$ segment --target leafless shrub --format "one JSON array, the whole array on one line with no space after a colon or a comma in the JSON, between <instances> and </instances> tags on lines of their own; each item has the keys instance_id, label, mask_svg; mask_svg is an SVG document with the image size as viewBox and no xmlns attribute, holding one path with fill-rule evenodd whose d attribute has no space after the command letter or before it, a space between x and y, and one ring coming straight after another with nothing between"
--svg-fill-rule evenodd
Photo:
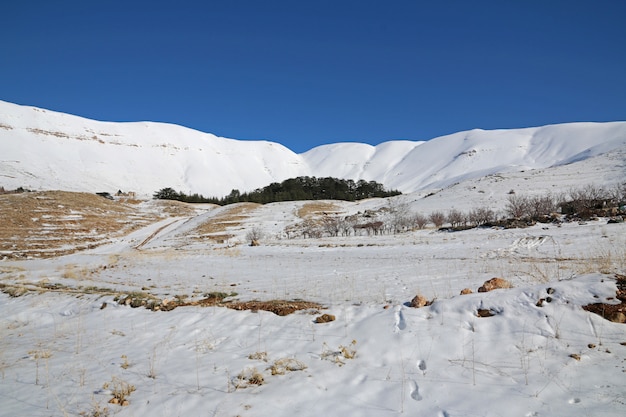
<instances>
[{"instance_id":1,"label":"leafless shrub","mask_svg":"<svg viewBox=\"0 0 626 417\"><path fill-rule=\"evenodd\" d=\"M549 193L547 195L539 196L535 196L528 199L528 211L527 215L531 218L537 219L543 216L547 216L557 210L557 206L555 198Z\"/></svg>"},{"instance_id":2,"label":"leafless shrub","mask_svg":"<svg viewBox=\"0 0 626 417\"><path fill-rule=\"evenodd\" d=\"M456 209L453 209L448 213L447 218L448 223L450 223L453 228L458 227L465 223L466 222L465 215L460 211Z\"/></svg>"},{"instance_id":3,"label":"leafless shrub","mask_svg":"<svg viewBox=\"0 0 626 417\"><path fill-rule=\"evenodd\" d=\"M432 223L438 228L442 226L446 219L446 217L444 213L440 211L435 211L430 214L429 217L430 222Z\"/></svg>"},{"instance_id":4,"label":"leafless shrub","mask_svg":"<svg viewBox=\"0 0 626 417\"><path fill-rule=\"evenodd\" d=\"M344 236L350 236L352 230L354 230L353 228L356 223L355 219L351 217L346 217L342 219L341 220L339 226L341 235Z\"/></svg>"},{"instance_id":5,"label":"leafless shrub","mask_svg":"<svg viewBox=\"0 0 626 417\"><path fill-rule=\"evenodd\" d=\"M338 236L342 229L342 218L338 216L325 216L322 221L321 227L329 236L334 237Z\"/></svg>"},{"instance_id":6,"label":"leafless shrub","mask_svg":"<svg viewBox=\"0 0 626 417\"><path fill-rule=\"evenodd\" d=\"M389 221L388 223L394 233L400 233L407 230L411 228L411 218L409 206L405 203L401 203L393 200L391 200L389 204Z\"/></svg>"},{"instance_id":7,"label":"leafless shrub","mask_svg":"<svg viewBox=\"0 0 626 417\"><path fill-rule=\"evenodd\" d=\"M576 213L579 213L593 210L595 208L601 208L602 202L606 200L610 200L609 193L604 188L590 184L589 185L579 188L569 190L569 194L571 207Z\"/></svg>"},{"instance_id":8,"label":"leafless shrub","mask_svg":"<svg viewBox=\"0 0 626 417\"><path fill-rule=\"evenodd\" d=\"M246 238L250 243L252 245L258 244L259 240L263 239L263 233L260 228L256 227L254 227L248 231L246 235Z\"/></svg>"},{"instance_id":9,"label":"leafless shrub","mask_svg":"<svg viewBox=\"0 0 626 417\"><path fill-rule=\"evenodd\" d=\"M420 229L423 229L428 223L428 218L425 216L421 214L415 214L412 219L412 223Z\"/></svg>"},{"instance_id":10,"label":"leafless shrub","mask_svg":"<svg viewBox=\"0 0 626 417\"><path fill-rule=\"evenodd\" d=\"M311 219L307 219L302 222L302 233L305 238L320 238L324 232L317 223Z\"/></svg>"},{"instance_id":11,"label":"leafless shrub","mask_svg":"<svg viewBox=\"0 0 626 417\"><path fill-rule=\"evenodd\" d=\"M620 206L626 204L626 182L621 184L617 184L607 190L607 195L611 200L615 206Z\"/></svg>"},{"instance_id":12,"label":"leafless shrub","mask_svg":"<svg viewBox=\"0 0 626 417\"><path fill-rule=\"evenodd\" d=\"M529 197L515 194L510 194L507 198L507 203L505 209L507 215L512 218L521 219L527 216L529 204L528 198Z\"/></svg>"},{"instance_id":13,"label":"leafless shrub","mask_svg":"<svg viewBox=\"0 0 626 417\"><path fill-rule=\"evenodd\" d=\"M469 223L477 226L481 226L485 224L493 222L496 218L494 211L490 209L484 207L480 207L472 210L469 212L468 217Z\"/></svg>"},{"instance_id":14,"label":"leafless shrub","mask_svg":"<svg viewBox=\"0 0 626 417\"><path fill-rule=\"evenodd\" d=\"M376 235L381 234L384 228L384 223L381 221L373 221L375 222L370 222L362 224L357 224L353 226L356 234L358 230L366 230L367 234L369 235L373 234Z\"/></svg>"}]
</instances>

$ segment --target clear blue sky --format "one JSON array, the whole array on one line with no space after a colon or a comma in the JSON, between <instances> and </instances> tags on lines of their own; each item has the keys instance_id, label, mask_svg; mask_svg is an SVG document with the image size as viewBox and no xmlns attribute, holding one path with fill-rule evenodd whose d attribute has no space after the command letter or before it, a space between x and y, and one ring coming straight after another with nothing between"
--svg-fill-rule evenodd
<instances>
[{"instance_id":1,"label":"clear blue sky","mask_svg":"<svg viewBox=\"0 0 626 417\"><path fill-rule=\"evenodd\" d=\"M461 130L523 127L565 122L626 120L626 0L423 1L385 0L193 1L145 1L31 0L5 2L0 11L0 99L75 114L100 120L121 121L151 120L173 123L231 138L273 140L299 153L321 144L343 141L358 141L374 144L393 139L425 140Z\"/></svg>"}]
</instances>

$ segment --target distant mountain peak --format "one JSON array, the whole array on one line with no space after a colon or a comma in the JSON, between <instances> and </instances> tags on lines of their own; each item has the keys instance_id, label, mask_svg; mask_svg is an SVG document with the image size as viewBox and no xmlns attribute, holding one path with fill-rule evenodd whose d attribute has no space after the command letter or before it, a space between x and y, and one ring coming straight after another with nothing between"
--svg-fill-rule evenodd
<instances>
[{"instance_id":1,"label":"distant mountain peak","mask_svg":"<svg viewBox=\"0 0 626 417\"><path fill-rule=\"evenodd\" d=\"M10 189L21 187L37 190L58 189L72 191L131 191L147 196L164 186L188 193L198 193L208 196L224 196L234 189L249 191L269 184L300 176L332 177L380 182L387 188L409 193L429 188L441 188L463 180L496 173L545 168L585 159L626 146L626 122L588 123L571 123L529 128L488 130L474 129L440 137L424 142L401 140L385 142L376 146L360 143L339 143L319 146L299 155L280 144L267 141L244 141L219 137L177 125L153 122L102 122L62 113L0 101L0 186Z\"/></svg>"}]
</instances>

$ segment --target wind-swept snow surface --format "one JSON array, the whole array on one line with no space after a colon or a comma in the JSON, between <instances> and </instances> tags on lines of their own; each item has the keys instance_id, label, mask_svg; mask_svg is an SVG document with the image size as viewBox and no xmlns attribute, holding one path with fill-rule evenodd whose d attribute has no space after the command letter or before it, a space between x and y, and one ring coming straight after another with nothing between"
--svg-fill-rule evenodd
<instances>
[{"instance_id":1,"label":"wind-swept snow surface","mask_svg":"<svg viewBox=\"0 0 626 417\"><path fill-rule=\"evenodd\" d=\"M406 193L427 189L443 188L457 182L490 174L543 168L579 161L626 146L626 123L577 123L522 129L462 132L424 142L393 141L374 146L356 143L342 143L320 146L302 154L296 154L280 144L264 141L241 141L223 138L178 126L151 122L125 123L101 122L36 108L0 102L0 185L11 189L19 187L38 190L57 189L76 191L133 191L145 196L165 187L172 187L178 191L221 197L236 189L247 191L297 176L329 176L347 179L375 181Z\"/></svg>"}]
</instances>

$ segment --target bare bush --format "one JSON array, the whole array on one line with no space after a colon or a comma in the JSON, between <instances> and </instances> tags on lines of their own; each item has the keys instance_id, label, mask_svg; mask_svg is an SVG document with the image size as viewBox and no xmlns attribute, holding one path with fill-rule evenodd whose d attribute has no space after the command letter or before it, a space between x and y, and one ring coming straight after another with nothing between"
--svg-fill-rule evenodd
<instances>
[{"instance_id":1,"label":"bare bush","mask_svg":"<svg viewBox=\"0 0 626 417\"><path fill-rule=\"evenodd\" d=\"M535 196L528 199L528 211L527 215L532 218L536 219L540 217L549 215L557 210L557 204L556 199L549 192L546 196Z\"/></svg>"},{"instance_id":2,"label":"bare bush","mask_svg":"<svg viewBox=\"0 0 626 417\"><path fill-rule=\"evenodd\" d=\"M351 217L346 217L342 219L341 220L340 225L340 229L342 236L350 236L352 230L353 230L354 226L356 223L355 219Z\"/></svg>"},{"instance_id":3,"label":"bare bush","mask_svg":"<svg viewBox=\"0 0 626 417\"><path fill-rule=\"evenodd\" d=\"M381 221L373 221L375 222L370 222L362 224L357 224L353 226L354 230L355 230L355 234L360 230L366 230L367 234L369 235L373 234L375 235L382 234L384 227L384 223Z\"/></svg>"},{"instance_id":4,"label":"bare bush","mask_svg":"<svg viewBox=\"0 0 626 417\"><path fill-rule=\"evenodd\" d=\"M409 206L405 203L401 203L396 201L390 201L389 206L389 221L388 223L394 233L399 233L405 231L411 227L411 219Z\"/></svg>"},{"instance_id":5,"label":"bare bush","mask_svg":"<svg viewBox=\"0 0 626 417\"><path fill-rule=\"evenodd\" d=\"M442 226L446 219L446 217L444 213L440 211L435 211L430 214L429 217L430 222L431 222L438 228Z\"/></svg>"},{"instance_id":6,"label":"bare bush","mask_svg":"<svg viewBox=\"0 0 626 417\"><path fill-rule=\"evenodd\" d=\"M415 214L412 219L412 223L420 229L423 229L428 223L428 218L425 216L421 214Z\"/></svg>"},{"instance_id":7,"label":"bare bush","mask_svg":"<svg viewBox=\"0 0 626 417\"><path fill-rule=\"evenodd\" d=\"M507 203L505 208L505 212L508 216L513 218L520 219L526 217L528 213L529 201L528 197L514 194L510 194L507 198Z\"/></svg>"},{"instance_id":8,"label":"bare bush","mask_svg":"<svg viewBox=\"0 0 626 417\"><path fill-rule=\"evenodd\" d=\"M321 227L329 236L333 237L337 237L342 229L342 224L341 226L342 221L341 217L337 216L325 216L322 221Z\"/></svg>"},{"instance_id":9,"label":"bare bush","mask_svg":"<svg viewBox=\"0 0 626 417\"><path fill-rule=\"evenodd\" d=\"M623 205L626 201L626 182L624 183L615 185L607 191L608 196L616 206Z\"/></svg>"},{"instance_id":10,"label":"bare bush","mask_svg":"<svg viewBox=\"0 0 626 417\"><path fill-rule=\"evenodd\" d=\"M316 222L310 219L306 219L302 224L302 233L305 238L318 238L322 237L323 231Z\"/></svg>"},{"instance_id":11,"label":"bare bush","mask_svg":"<svg viewBox=\"0 0 626 417\"><path fill-rule=\"evenodd\" d=\"M258 245L259 240L263 239L263 234L260 228L256 227L254 227L248 231L246 235L246 239L250 242L251 245Z\"/></svg>"},{"instance_id":12,"label":"bare bush","mask_svg":"<svg viewBox=\"0 0 626 417\"><path fill-rule=\"evenodd\" d=\"M470 223L476 226L481 226L485 224L493 222L496 218L494 211L485 207L481 207L471 210L468 215L468 219Z\"/></svg>"},{"instance_id":13,"label":"bare bush","mask_svg":"<svg viewBox=\"0 0 626 417\"><path fill-rule=\"evenodd\" d=\"M550 215L552 213L556 212L564 197L557 195L550 194L534 196L510 195L508 196L505 211L509 217L519 219L533 219L537 220Z\"/></svg>"},{"instance_id":14,"label":"bare bush","mask_svg":"<svg viewBox=\"0 0 626 417\"><path fill-rule=\"evenodd\" d=\"M460 211L456 209L453 209L448 213L447 218L448 223L450 223L453 228L458 227L466 223L466 218L464 214Z\"/></svg>"},{"instance_id":15,"label":"bare bush","mask_svg":"<svg viewBox=\"0 0 626 417\"><path fill-rule=\"evenodd\" d=\"M578 213L592 210L595 208L601 208L602 202L606 200L610 200L610 194L604 188L591 184L580 188L569 190L570 203L572 204L572 208Z\"/></svg>"}]
</instances>

